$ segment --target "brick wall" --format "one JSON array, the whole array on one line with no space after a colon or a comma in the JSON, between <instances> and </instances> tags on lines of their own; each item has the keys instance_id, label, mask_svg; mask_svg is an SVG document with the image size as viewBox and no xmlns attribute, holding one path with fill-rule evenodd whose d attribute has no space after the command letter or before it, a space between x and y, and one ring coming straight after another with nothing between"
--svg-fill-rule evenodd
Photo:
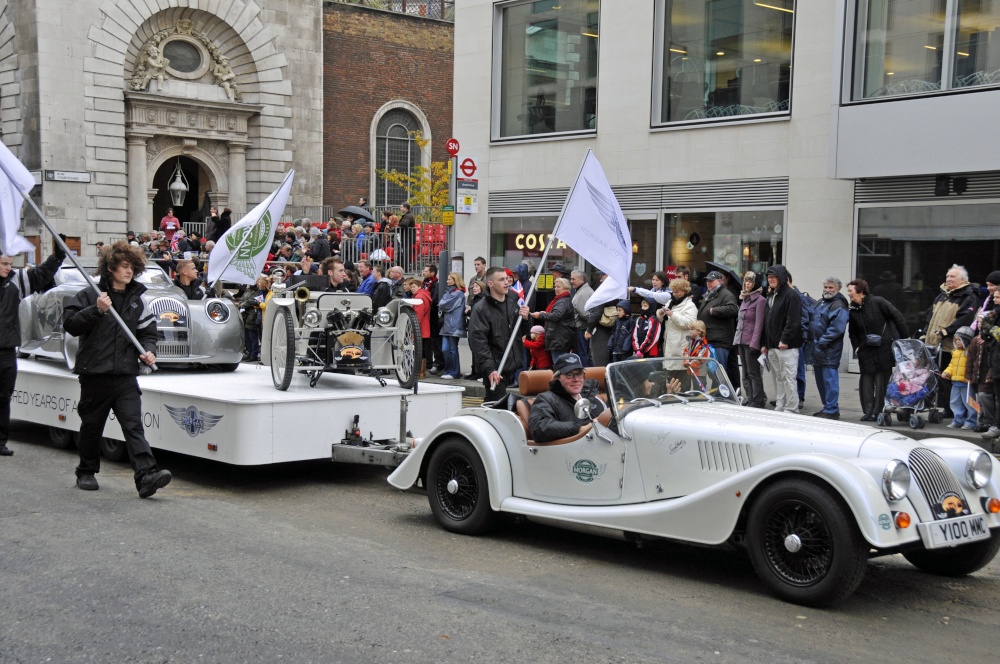
<instances>
[{"instance_id":1,"label":"brick wall","mask_svg":"<svg viewBox=\"0 0 1000 664\"><path fill-rule=\"evenodd\" d=\"M401 99L420 107L430 124L433 138L432 161L442 161L448 158L443 144L451 135L452 122L454 26L450 23L331 2L324 2L324 22L323 203L337 206L356 203L358 196L369 194L371 165L370 130L375 113L387 102Z\"/></svg>"}]
</instances>

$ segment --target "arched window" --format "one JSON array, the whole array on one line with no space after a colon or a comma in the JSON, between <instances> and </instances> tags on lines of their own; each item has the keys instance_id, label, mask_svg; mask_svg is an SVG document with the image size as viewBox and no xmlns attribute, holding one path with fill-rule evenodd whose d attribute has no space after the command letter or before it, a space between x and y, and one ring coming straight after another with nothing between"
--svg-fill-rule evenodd
<instances>
[{"instance_id":1,"label":"arched window","mask_svg":"<svg viewBox=\"0 0 1000 664\"><path fill-rule=\"evenodd\" d=\"M421 130L421 125L415 116L408 111L397 108L389 111L382 116L377 125L376 140L375 169L405 173L412 173L414 168L421 165L420 149L411 132ZM407 191L376 176L375 181L374 206L397 206L406 201L408 197Z\"/></svg>"}]
</instances>

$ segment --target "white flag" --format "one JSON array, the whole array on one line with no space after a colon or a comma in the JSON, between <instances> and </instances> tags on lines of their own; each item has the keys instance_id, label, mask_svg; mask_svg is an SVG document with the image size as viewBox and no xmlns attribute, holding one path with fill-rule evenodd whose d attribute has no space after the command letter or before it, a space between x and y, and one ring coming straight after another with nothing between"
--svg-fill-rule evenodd
<instances>
[{"instance_id":1,"label":"white flag","mask_svg":"<svg viewBox=\"0 0 1000 664\"><path fill-rule=\"evenodd\" d=\"M223 234L209 255L208 284L214 284L220 280L244 284L254 284L258 276L263 270L274 236L277 224L280 219L289 196L295 170L290 170L277 190Z\"/></svg>"},{"instance_id":2,"label":"white flag","mask_svg":"<svg viewBox=\"0 0 1000 664\"><path fill-rule=\"evenodd\" d=\"M629 295L626 286L619 283L608 275L584 305L584 309L588 310L603 303L613 301L617 302L623 299L628 299Z\"/></svg>"},{"instance_id":3,"label":"white flag","mask_svg":"<svg viewBox=\"0 0 1000 664\"><path fill-rule=\"evenodd\" d=\"M577 179L571 190L560 222L554 234L594 266L607 274L608 278L604 283L628 284L632 258L630 233L625 218L602 169L592 151L589 150Z\"/></svg>"},{"instance_id":4,"label":"white flag","mask_svg":"<svg viewBox=\"0 0 1000 664\"><path fill-rule=\"evenodd\" d=\"M4 166L0 173L0 251L9 256L13 256L25 252L34 251L35 246L19 234L22 204L24 202L20 192L29 192L35 185L34 177L2 142L0 142L0 160Z\"/></svg>"}]
</instances>

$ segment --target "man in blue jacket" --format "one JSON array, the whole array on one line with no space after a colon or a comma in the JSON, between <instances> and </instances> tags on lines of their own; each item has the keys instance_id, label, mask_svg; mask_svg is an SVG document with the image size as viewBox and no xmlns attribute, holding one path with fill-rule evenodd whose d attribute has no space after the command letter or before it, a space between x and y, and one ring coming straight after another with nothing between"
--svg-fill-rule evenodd
<instances>
[{"instance_id":1,"label":"man in blue jacket","mask_svg":"<svg viewBox=\"0 0 1000 664\"><path fill-rule=\"evenodd\" d=\"M849 307L847 299L840 292L843 283L835 277L830 276L824 281L822 299L818 302L811 313L808 332L817 388L824 408L813 416L829 419L839 419L839 366L843 350L843 341L849 318Z\"/></svg>"},{"instance_id":2,"label":"man in blue jacket","mask_svg":"<svg viewBox=\"0 0 1000 664\"><path fill-rule=\"evenodd\" d=\"M144 270L145 260L138 248L131 247L123 240L100 252L97 269L100 297L90 287L82 289L64 309L63 322L65 333L81 338L74 370L79 376L81 397L78 406L81 425L78 443L80 462L76 469L77 487L90 492L100 488L94 475L100 471L100 440L109 414L113 410L125 437L126 448L133 468L136 487L141 498L148 498L171 481L171 472L158 468L144 433L140 392L137 380L141 362L152 366L158 337L155 317L147 308L141 297L147 288L132 278ZM108 311L113 308L146 351L141 354Z\"/></svg>"}]
</instances>

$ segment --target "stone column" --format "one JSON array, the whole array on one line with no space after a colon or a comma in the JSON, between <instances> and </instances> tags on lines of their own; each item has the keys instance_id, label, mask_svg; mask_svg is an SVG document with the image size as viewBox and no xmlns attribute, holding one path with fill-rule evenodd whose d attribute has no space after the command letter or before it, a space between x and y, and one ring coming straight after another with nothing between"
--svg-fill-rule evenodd
<instances>
[{"instance_id":1,"label":"stone column","mask_svg":"<svg viewBox=\"0 0 1000 664\"><path fill-rule=\"evenodd\" d=\"M127 228L139 230L149 227L152 222L150 216L150 208L147 202L147 194L150 184L147 180L147 141L152 135L140 134L128 134L126 138L127 144L127 185L128 189L127 208Z\"/></svg>"},{"instance_id":2,"label":"stone column","mask_svg":"<svg viewBox=\"0 0 1000 664\"><path fill-rule=\"evenodd\" d=\"M229 154L229 206L233 211L234 220L247 212L246 173L246 149L248 145L244 143L229 142L228 146Z\"/></svg>"}]
</instances>

